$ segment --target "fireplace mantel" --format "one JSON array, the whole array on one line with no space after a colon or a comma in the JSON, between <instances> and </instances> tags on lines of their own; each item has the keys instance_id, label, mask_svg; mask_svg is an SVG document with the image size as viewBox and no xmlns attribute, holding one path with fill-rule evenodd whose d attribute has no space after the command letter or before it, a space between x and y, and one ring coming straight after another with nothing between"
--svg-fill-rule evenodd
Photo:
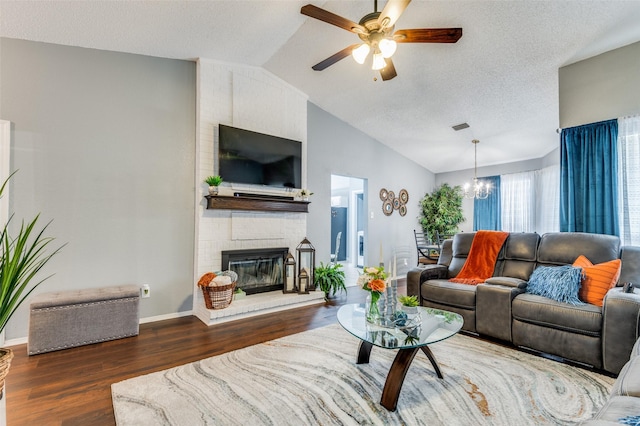
<instances>
[{"instance_id":1,"label":"fireplace mantel","mask_svg":"<svg viewBox=\"0 0 640 426\"><path fill-rule=\"evenodd\" d=\"M308 209L309 201L302 201L272 198L244 196L218 196L207 195L207 209L241 210L260 211L269 211L292 212L308 213Z\"/></svg>"}]
</instances>

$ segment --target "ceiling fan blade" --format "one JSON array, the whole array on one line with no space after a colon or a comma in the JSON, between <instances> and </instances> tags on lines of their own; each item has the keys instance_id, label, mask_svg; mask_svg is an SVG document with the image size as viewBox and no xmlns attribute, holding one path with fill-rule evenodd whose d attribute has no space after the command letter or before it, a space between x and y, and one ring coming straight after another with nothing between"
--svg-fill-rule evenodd
<instances>
[{"instance_id":1,"label":"ceiling fan blade","mask_svg":"<svg viewBox=\"0 0 640 426\"><path fill-rule=\"evenodd\" d=\"M411 0L389 0L386 4L384 8L378 18L378 24L383 28L392 27L409 4Z\"/></svg>"},{"instance_id":2,"label":"ceiling fan blade","mask_svg":"<svg viewBox=\"0 0 640 426\"><path fill-rule=\"evenodd\" d=\"M350 55L352 51L355 47L359 46L359 44L353 44L340 51L320 62L311 68L316 71L321 71L341 60Z\"/></svg>"},{"instance_id":3,"label":"ceiling fan blade","mask_svg":"<svg viewBox=\"0 0 640 426\"><path fill-rule=\"evenodd\" d=\"M300 9L302 14L319 20L336 26L351 32L365 34L368 32L365 27L350 20L318 7L311 4L307 4Z\"/></svg>"},{"instance_id":4,"label":"ceiling fan blade","mask_svg":"<svg viewBox=\"0 0 640 426\"><path fill-rule=\"evenodd\" d=\"M455 43L462 37L462 28L439 28L437 29L405 29L396 31L393 35L394 40L399 43Z\"/></svg>"},{"instance_id":5,"label":"ceiling fan blade","mask_svg":"<svg viewBox=\"0 0 640 426\"><path fill-rule=\"evenodd\" d=\"M397 76L397 74L393 63L390 57L384 60L386 64L385 67L380 70L380 73L383 81L386 81L392 79Z\"/></svg>"}]
</instances>

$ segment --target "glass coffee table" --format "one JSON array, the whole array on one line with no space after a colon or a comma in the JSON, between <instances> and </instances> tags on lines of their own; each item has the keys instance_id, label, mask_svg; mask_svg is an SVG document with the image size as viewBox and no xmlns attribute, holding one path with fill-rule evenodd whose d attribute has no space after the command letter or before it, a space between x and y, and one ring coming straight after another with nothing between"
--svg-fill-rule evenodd
<instances>
[{"instance_id":1,"label":"glass coffee table","mask_svg":"<svg viewBox=\"0 0 640 426\"><path fill-rule=\"evenodd\" d=\"M405 327L387 327L368 323L365 319L365 304L350 304L342 306L338 311L337 316L338 321L343 328L361 341L359 347L357 358L357 364L368 363L372 347L376 346L386 349L399 349L389 370L380 401L381 405L391 411L396 411L399 394L407 372L416 354L420 350L428 357L438 377L442 379L442 374L435 358L428 345L444 340L458 333L463 324L463 319L459 314L441 310L423 307L417 307L421 319L419 323L412 322L413 325Z\"/></svg>"}]
</instances>

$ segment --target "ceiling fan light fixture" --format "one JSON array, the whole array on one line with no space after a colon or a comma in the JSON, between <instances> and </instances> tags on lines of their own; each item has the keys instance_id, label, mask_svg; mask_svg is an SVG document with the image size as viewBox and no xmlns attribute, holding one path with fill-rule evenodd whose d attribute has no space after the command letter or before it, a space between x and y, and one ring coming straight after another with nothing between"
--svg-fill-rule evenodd
<instances>
[{"instance_id":1,"label":"ceiling fan light fixture","mask_svg":"<svg viewBox=\"0 0 640 426\"><path fill-rule=\"evenodd\" d=\"M397 43L392 39L385 38L381 40L380 41L378 45L378 46L384 58L390 58L395 52L397 47Z\"/></svg>"},{"instance_id":2,"label":"ceiling fan light fixture","mask_svg":"<svg viewBox=\"0 0 640 426\"><path fill-rule=\"evenodd\" d=\"M368 44L364 43L352 50L352 56L357 63L362 64L364 63L370 51L370 48Z\"/></svg>"},{"instance_id":3,"label":"ceiling fan light fixture","mask_svg":"<svg viewBox=\"0 0 640 426\"><path fill-rule=\"evenodd\" d=\"M380 70L386 66L385 58L384 57L381 52L377 49L373 55L372 70Z\"/></svg>"}]
</instances>

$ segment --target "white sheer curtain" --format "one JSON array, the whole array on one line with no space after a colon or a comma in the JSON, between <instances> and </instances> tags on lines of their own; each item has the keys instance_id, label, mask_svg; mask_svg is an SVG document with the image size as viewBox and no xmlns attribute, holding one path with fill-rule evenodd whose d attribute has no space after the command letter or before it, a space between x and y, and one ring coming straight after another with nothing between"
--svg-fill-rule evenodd
<instances>
[{"instance_id":1,"label":"white sheer curtain","mask_svg":"<svg viewBox=\"0 0 640 426\"><path fill-rule=\"evenodd\" d=\"M559 181L560 169L559 165L553 165L536 171L536 228L536 232L541 235L548 232L559 232Z\"/></svg>"},{"instance_id":2,"label":"white sheer curtain","mask_svg":"<svg viewBox=\"0 0 640 426\"><path fill-rule=\"evenodd\" d=\"M534 232L536 223L535 176L535 171L533 171L510 174L500 176L501 195L501 212L502 230L509 232Z\"/></svg>"},{"instance_id":3,"label":"white sheer curtain","mask_svg":"<svg viewBox=\"0 0 640 426\"><path fill-rule=\"evenodd\" d=\"M630 117L618 118L619 190L619 219L622 244L627 245L640 245L640 122L640 115Z\"/></svg>"}]
</instances>

